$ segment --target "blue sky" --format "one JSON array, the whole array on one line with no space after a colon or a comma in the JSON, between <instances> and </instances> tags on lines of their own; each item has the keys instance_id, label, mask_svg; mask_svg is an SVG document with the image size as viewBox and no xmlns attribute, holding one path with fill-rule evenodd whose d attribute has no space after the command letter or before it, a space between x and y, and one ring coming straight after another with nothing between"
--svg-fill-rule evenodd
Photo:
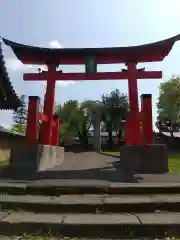
<instances>
[{"instance_id":1,"label":"blue sky","mask_svg":"<svg viewBox=\"0 0 180 240\"><path fill-rule=\"evenodd\" d=\"M33 0L29 1L19 0L15 1L9 0L1 0L0 17L0 35L14 41L30 45L49 47L103 47L124 46L144 44L164 39L180 33L180 13L179 15L180 4L179 0L103 0ZM100 99L101 93L108 93L117 88L122 92L127 93L127 81L118 80L114 81L107 81L69 82L69 84L58 81L56 91L56 102L61 103L70 99L77 99L81 101L88 99ZM143 93L152 93L153 97L153 119L155 122L156 114L156 103L159 91L158 88L160 83L173 75L180 74L180 43L176 43L170 55L161 63L141 64L141 66L145 66L147 70L163 70L163 79L143 80L138 80L139 92L139 96ZM43 96L45 91L45 84L38 82L24 82L22 76L22 72L32 72L37 71L37 67L24 66L17 61L11 50L7 47L3 46L5 58L11 80L15 89L18 94L33 95ZM0 125L9 126L12 122L12 113L3 111L0 116ZM99 67L99 71L116 71L122 68L120 64L115 66L105 65ZM73 66L66 66L61 69L71 72L85 70L82 66L77 67Z\"/></svg>"}]
</instances>

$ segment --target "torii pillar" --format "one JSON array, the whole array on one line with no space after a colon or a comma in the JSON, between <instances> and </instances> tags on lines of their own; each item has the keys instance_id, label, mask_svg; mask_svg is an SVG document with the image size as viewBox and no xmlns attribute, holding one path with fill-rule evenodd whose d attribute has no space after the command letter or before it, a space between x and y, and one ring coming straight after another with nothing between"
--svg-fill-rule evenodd
<instances>
[{"instance_id":1,"label":"torii pillar","mask_svg":"<svg viewBox=\"0 0 180 240\"><path fill-rule=\"evenodd\" d=\"M52 132L53 118L54 105L55 93L56 80L54 76L56 72L56 65L55 63L51 63L47 65L48 67L48 72L46 72L47 83L46 87L46 91L44 101L44 108L43 112L47 117L48 115L48 121L43 123L42 126L42 132L41 139L41 143L45 145L51 145Z\"/></svg>"},{"instance_id":2,"label":"torii pillar","mask_svg":"<svg viewBox=\"0 0 180 240\"><path fill-rule=\"evenodd\" d=\"M152 113L152 95L150 94L142 94L141 97L141 113L142 131L142 140L143 144L152 144L154 143L153 130Z\"/></svg>"},{"instance_id":3,"label":"torii pillar","mask_svg":"<svg viewBox=\"0 0 180 240\"><path fill-rule=\"evenodd\" d=\"M128 128L129 136L129 144L134 145L142 144L141 143L140 122L139 115L138 96L137 76L136 62L134 61L127 63L128 71L127 69L128 75L128 88L129 98L130 110L128 118Z\"/></svg>"}]
</instances>

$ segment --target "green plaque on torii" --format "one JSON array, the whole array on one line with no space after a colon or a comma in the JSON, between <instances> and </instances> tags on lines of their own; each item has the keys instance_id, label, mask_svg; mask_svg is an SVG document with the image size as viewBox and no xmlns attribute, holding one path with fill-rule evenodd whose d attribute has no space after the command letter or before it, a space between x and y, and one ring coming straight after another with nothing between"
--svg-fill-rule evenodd
<instances>
[{"instance_id":1,"label":"green plaque on torii","mask_svg":"<svg viewBox=\"0 0 180 240\"><path fill-rule=\"evenodd\" d=\"M85 73L96 73L97 71L97 67L96 58L94 57L86 57L85 62Z\"/></svg>"}]
</instances>

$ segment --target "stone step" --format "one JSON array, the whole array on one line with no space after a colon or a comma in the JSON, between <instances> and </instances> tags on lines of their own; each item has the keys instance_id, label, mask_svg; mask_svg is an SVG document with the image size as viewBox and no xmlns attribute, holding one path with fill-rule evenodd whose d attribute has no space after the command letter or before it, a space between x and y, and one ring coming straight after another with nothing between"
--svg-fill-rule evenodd
<instances>
[{"instance_id":1,"label":"stone step","mask_svg":"<svg viewBox=\"0 0 180 240\"><path fill-rule=\"evenodd\" d=\"M77 181L72 179L68 180L59 179L55 180L42 180L29 182L19 183L15 181L9 181L11 182L4 181L0 181L0 193L15 194L23 195L26 194L33 195L37 195L58 196L64 194L161 194L176 194L180 193L180 183L113 183L94 181L94 182L82 180Z\"/></svg>"},{"instance_id":2,"label":"stone step","mask_svg":"<svg viewBox=\"0 0 180 240\"><path fill-rule=\"evenodd\" d=\"M9 167L5 167L7 168L0 169L0 177L3 181L5 179L10 179L16 181L16 182L20 180L20 181L24 180L23 181L35 180L36 178L36 169L33 167L29 167L28 169L28 173L27 171L26 166L22 166L22 167L18 169L15 167L11 166Z\"/></svg>"},{"instance_id":3,"label":"stone step","mask_svg":"<svg viewBox=\"0 0 180 240\"><path fill-rule=\"evenodd\" d=\"M0 195L0 209L4 211L5 210L23 211L39 213L100 213L108 213L141 212L145 212L168 211L175 212L180 211L180 194L162 195L163 194L149 195L103 195L101 194L97 195L90 194L86 195L62 195L58 197L52 196L45 196L21 195L23 196L15 195Z\"/></svg>"},{"instance_id":4,"label":"stone step","mask_svg":"<svg viewBox=\"0 0 180 240\"><path fill-rule=\"evenodd\" d=\"M40 232L42 236L44 234L48 234L50 230L53 235L58 233L62 236L77 237L120 237L137 237L144 236L142 237L155 236L158 234L158 236L164 237L165 232L172 236L180 236L180 213L148 213L144 214L140 213L136 214L36 214L24 212L8 213L0 213L0 234L9 235L20 235L23 233L35 233Z\"/></svg>"}]
</instances>

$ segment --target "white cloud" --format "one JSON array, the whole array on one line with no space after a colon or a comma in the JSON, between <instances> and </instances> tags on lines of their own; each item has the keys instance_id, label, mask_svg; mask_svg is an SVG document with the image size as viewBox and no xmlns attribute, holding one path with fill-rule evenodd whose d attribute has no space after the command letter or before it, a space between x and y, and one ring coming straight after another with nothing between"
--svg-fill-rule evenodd
<instances>
[{"instance_id":1,"label":"white cloud","mask_svg":"<svg viewBox=\"0 0 180 240\"><path fill-rule=\"evenodd\" d=\"M9 128L9 126L13 123L12 116L12 111L7 110L9 111L1 110L0 125L1 126L6 127L4 128Z\"/></svg>"},{"instance_id":2,"label":"white cloud","mask_svg":"<svg viewBox=\"0 0 180 240\"><path fill-rule=\"evenodd\" d=\"M32 65L26 65L22 63L16 58L9 58L7 59L6 60L6 67L10 70L14 71L18 71L24 69L31 68L34 66ZM60 44L57 40L53 40L49 42L48 45L52 48L62 48L62 44ZM42 69L44 69L43 66Z\"/></svg>"},{"instance_id":3,"label":"white cloud","mask_svg":"<svg viewBox=\"0 0 180 240\"><path fill-rule=\"evenodd\" d=\"M49 46L52 48L63 48L63 45L56 40L53 40L49 42Z\"/></svg>"},{"instance_id":4,"label":"white cloud","mask_svg":"<svg viewBox=\"0 0 180 240\"><path fill-rule=\"evenodd\" d=\"M39 66L38 69L40 69L42 71L47 71L48 70L47 66Z\"/></svg>"},{"instance_id":5,"label":"white cloud","mask_svg":"<svg viewBox=\"0 0 180 240\"><path fill-rule=\"evenodd\" d=\"M57 88L58 86L62 87L66 87L75 83L74 81L58 81L56 82L57 84ZM63 48L63 45L56 40L53 40L49 42L49 46L52 48ZM42 70L47 71L47 67L45 66L39 68ZM45 83L44 80L43 83Z\"/></svg>"},{"instance_id":6,"label":"white cloud","mask_svg":"<svg viewBox=\"0 0 180 240\"><path fill-rule=\"evenodd\" d=\"M57 86L61 86L65 87L69 85L71 85L75 83L74 81L57 81Z\"/></svg>"},{"instance_id":7,"label":"white cloud","mask_svg":"<svg viewBox=\"0 0 180 240\"><path fill-rule=\"evenodd\" d=\"M56 87L66 87L75 83L74 81L56 81ZM40 83L45 84L46 84L46 81L40 81Z\"/></svg>"},{"instance_id":8,"label":"white cloud","mask_svg":"<svg viewBox=\"0 0 180 240\"><path fill-rule=\"evenodd\" d=\"M75 81L56 81L56 86L59 87L57 86L62 87L66 87L75 83ZM47 66L38 67L42 70L40 71L47 71ZM46 81L41 81L41 83L45 84Z\"/></svg>"},{"instance_id":9,"label":"white cloud","mask_svg":"<svg viewBox=\"0 0 180 240\"><path fill-rule=\"evenodd\" d=\"M18 59L14 58L10 58L6 60L6 65L7 69L11 70L12 71L19 71L24 70L28 68L36 68L36 73L37 71L37 66L30 65L26 65L22 63ZM61 48L64 46L56 40L53 40L48 43L48 45L52 48ZM65 87L66 87L75 83L74 81L57 81L57 88L58 86ZM46 71L47 71L47 66L39 66L40 69ZM41 83L45 83L44 81Z\"/></svg>"},{"instance_id":10,"label":"white cloud","mask_svg":"<svg viewBox=\"0 0 180 240\"><path fill-rule=\"evenodd\" d=\"M31 68L34 66L30 65L25 65L18 60L19 59L13 58L8 58L10 59L6 59L5 62L7 69L9 69L13 71L16 71L21 70L27 68Z\"/></svg>"}]
</instances>

